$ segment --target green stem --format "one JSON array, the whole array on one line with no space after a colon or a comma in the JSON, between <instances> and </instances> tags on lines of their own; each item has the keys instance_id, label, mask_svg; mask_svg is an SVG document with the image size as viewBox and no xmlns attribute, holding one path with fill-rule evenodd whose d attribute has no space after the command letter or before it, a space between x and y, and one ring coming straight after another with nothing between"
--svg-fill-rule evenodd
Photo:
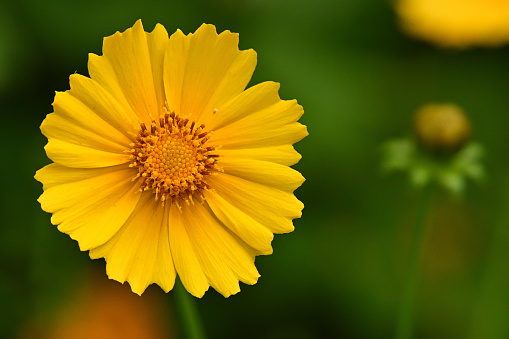
<instances>
[{"instance_id":1,"label":"green stem","mask_svg":"<svg viewBox=\"0 0 509 339\"><path fill-rule=\"evenodd\" d=\"M405 339L412 338L412 333L413 317L415 305L415 301L418 288L420 260L422 249L424 234L424 230L433 192L433 185L428 184L423 190L417 213L416 222L409 251L409 259L406 278L400 305L397 323L396 339Z\"/></svg>"},{"instance_id":2,"label":"green stem","mask_svg":"<svg viewBox=\"0 0 509 339\"><path fill-rule=\"evenodd\" d=\"M504 194L499 200L498 208L500 212L495 224L490 247L486 261L483 276L481 277L479 294L474 308L473 317L469 334L466 338L498 338L508 338L509 334L509 323L507 320L507 314L509 314L509 292L507 288L509 284L509 267L506 260L509 256L509 209L505 206L509 206L509 180L501 183L499 188Z\"/></svg>"},{"instance_id":3,"label":"green stem","mask_svg":"<svg viewBox=\"0 0 509 339\"><path fill-rule=\"evenodd\" d=\"M183 338L190 339L205 339L206 337L196 308L195 301L192 296L188 293L178 278L176 280L174 289L179 322L183 325L181 326Z\"/></svg>"}]
</instances>

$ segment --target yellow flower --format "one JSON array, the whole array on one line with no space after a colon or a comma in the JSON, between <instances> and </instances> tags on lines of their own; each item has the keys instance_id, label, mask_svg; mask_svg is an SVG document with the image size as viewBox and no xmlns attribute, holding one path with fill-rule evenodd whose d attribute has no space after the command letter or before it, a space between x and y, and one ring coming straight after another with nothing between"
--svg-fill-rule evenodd
<instances>
[{"instance_id":1,"label":"yellow flower","mask_svg":"<svg viewBox=\"0 0 509 339\"><path fill-rule=\"evenodd\" d=\"M172 290L177 273L185 287L194 296L201 297L211 286L226 297L240 291L239 283L256 284L259 274L254 264L255 256L272 254L273 233L287 233L294 229L292 219L300 217L303 205L292 192L305 181L300 173L288 167L301 159L292 145L307 135L306 127L297 122L304 110L295 100L281 100L278 94L279 84L267 81L245 90L256 65L256 51L238 49L238 35L227 31L218 35L213 25L203 25L194 33L186 36L179 30L170 37L159 23L150 34L144 31L140 20L131 28L104 39L102 57L90 53L88 65L90 78L76 74L70 76L70 90L56 93L53 105L54 111L42 122L41 129L49 141L44 150L53 163L36 172L36 179L43 183L44 192L39 199L42 209L53 214L51 220L63 232L78 241L81 251L89 250L91 259L105 257L108 277L123 283L128 280L134 293L141 294L150 283L157 283L165 291Z\"/></svg>"},{"instance_id":2,"label":"yellow flower","mask_svg":"<svg viewBox=\"0 0 509 339\"><path fill-rule=\"evenodd\" d=\"M403 28L412 35L445 47L464 48L475 46L497 46L509 42L509 1L505 0L398 0L396 9L401 19Z\"/></svg>"}]
</instances>

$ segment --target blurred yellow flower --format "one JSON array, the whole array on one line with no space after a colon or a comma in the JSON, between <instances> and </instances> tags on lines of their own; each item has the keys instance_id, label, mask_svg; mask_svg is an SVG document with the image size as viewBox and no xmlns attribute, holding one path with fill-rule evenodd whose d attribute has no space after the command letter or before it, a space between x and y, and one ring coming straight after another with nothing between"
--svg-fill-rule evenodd
<instances>
[{"instance_id":1,"label":"blurred yellow flower","mask_svg":"<svg viewBox=\"0 0 509 339\"><path fill-rule=\"evenodd\" d=\"M213 25L202 25L196 32L186 36L179 30L169 37L164 27L158 24L150 34L144 31L140 20L131 28L104 39L102 56L90 54L88 65L90 78L76 74L70 76L70 90L56 93L52 112L42 121L41 130L48 139L46 153L53 163L36 172L36 179L43 183L44 192L39 199L43 209L53 214L51 222L78 242L82 251L88 250L92 259L105 257L108 277L123 283L128 280L134 293L141 294L150 283L157 283L165 291L172 290L177 273L185 287L194 296L201 297L211 286L226 297L240 291L239 282L256 284L259 274L254 264L255 256L271 254L273 233L287 233L294 229L292 219L300 217L303 205L292 192L305 181L300 173L288 167L301 159L292 145L307 135L306 127L297 122L304 110L295 100L283 101L278 96L279 83L265 82L245 90L256 65L256 51L238 49L238 35L227 31L218 35Z\"/></svg>"},{"instance_id":2,"label":"blurred yellow flower","mask_svg":"<svg viewBox=\"0 0 509 339\"><path fill-rule=\"evenodd\" d=\"M396 9L400 17L403 28L410 34L441 46L457 48L465 48L473 46L497 46L509 42L509 1L505 0L398 0Z\"/></svg>"}]
</instances>

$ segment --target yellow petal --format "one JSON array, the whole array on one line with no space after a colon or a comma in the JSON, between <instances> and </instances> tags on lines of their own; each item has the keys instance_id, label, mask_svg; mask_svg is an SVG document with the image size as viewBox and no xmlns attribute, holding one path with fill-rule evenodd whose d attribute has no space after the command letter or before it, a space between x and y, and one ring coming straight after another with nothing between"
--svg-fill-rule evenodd
<instances>
[{"instance_id":1,"label":"yellow petal","mask_svg":"<svg viewBox=\"0 0 509 339\"><path fill-rule=\"evenodd\" d=\"M299 172L287 166L265 161L237 158L231 158L225 157L220 159L219 164L225 173L239 177L250 181L255 182L272 187L285 191L292 192L304 182L305 180Z\"/></svg>"},{"instance_id":2,"label":"yellow petal","mask_svg":"<svg viewBox=\"0 0 509 339\"><path fill-rule=\"evenodd\" d=\"M209 284L199 261L198 260L189 235L187 229L189 225L185 224L182 214L177 206L171 205L169 212L169 239L171 252L176 270L184 287L190 293L196 297L201 298L208 289Z\"/></svg>"},{"instance_id":3,"label":"yellow petal","mask_svg":"<svg viewBox=\"0 0 509 339\"><path fill-rule=\"evenodd\" d=\"M255 252L239 238L227 230L213 215L212 211L206 208L204 204L195 204L191 206L184 205L182 208L182 217L192 246L210 285L225 297L240 291L239 284L239 280L247 284L255 284L259 276L259 274L254 265L254 260Z\"/></svg>"},{"instance_id":4,"label":"yellow petal","mask_svg":"<svg viewBox=\"0 0 509 339\"><path fill-rule=\"evenodd\" d=\"M53 163L44 167L36 172L35 179L42 183L44 190L60 185L77 181L79 181L108 174L115 173L125 169L123 165L111 167L88 169L82 168L70 168L57 164Z\"/></svg>"},{"instance_id":5,"label":"yellow petal","mask_svg":"<svg viewBox=\"0 0 509 339\"><path fill-rule=\"evenodd\" d=\"M131 217L127 220L122 228L112 239L102 246L90 250L91 259L104 257L107 263L107 273L109 278L122 282L128 281L134 293L141 295L148 286L157 279L165 290L169 291L173 286L176 274L173 266L169 249L166 227L168 223L163 220L167 213L160 202L155 200L152 194L148 193L143 195Z\"/></svg>"},{"instance_id":6,"label":"yellow petal","mask_svg":"<svg viewBox=\"0 0 509 339\"><path fill-rule=\"evenodd\" d=\"M301 159L301 155L296 151L292 145L287 144L285 145L267 147L254 147L257 145L250 145L255 148L233 149L228 149L220 148L215 151L221 158L242 158L273 162L288 166L296 164Z\"/></svg>"},{"instance_id":7,"label":"yellow petal","mask_svg":"<svg viewBox=\"0 0 509 339\"><path fill-rule=\"evenodd\" d=\"M35 179L43 184L44 192L39 199L44 211L52 213L57 210L68 207L73 203L82 200L82 195L86 193L95 194L94 190L101 190L100 188L108 186L128 179L134 177L135 171L124 166L114 166L110 167L89 169L79 168L71 168L53 163L44 167L36 172Z\"/></svg>"},{"instance_id":8,"label":"yellow petal","mask_svg":"<svg viewBox=\"0 0 509 339\"><path fill-rule=\"evenodd\" d=\"M268 81L256 85L246 90L229 101L222 106L216 108L219 110L217 112L207 125L207 128L214 130L219 129L233 122L266 108L279 102L280 98L278 92L281 84Z\"/></svg>"},{"instance_id":9,"label":"yellow petal","mask_svg":"<svg viewBox=\"0 0 509 339\"><path fill-rule=\"evenodd\" d=\"M45 148L48 157L54 162L68 167L83 168L92 168L113 166L130 162L130 155L125 153L113 153L82 146L59 140L60 139L50 138Z\"/></svg>"},{"instance_id":10,"label":"yellow petal","mask_svg":"<svg viewBox=\"0 0 509 339\"><path fill-rule=\"evenodd\" d=\"M169 204L164 209L164 213L162 221L162 225L159 237L158 250L155 266L154 265L153 281L161 287L164 291L168 292L173 288L176 276L176 272L170 248L169 237Z\"/></svg>"},{"instance_id":11,"label":"yellow petal","mask_svg":"<svg viewBox=\"0 0 509 339\"><path fill-rule=\"evenodd\" d=\"M132 185L129 190L119 194L116 192L111 194L106 198L96 202L95 208L90 208L87 205L88 214L83 214L80 219L74 220L71 222L64 222L57 228L63 232L69 234L72 239L78 241L81 250L85 251L101 245L110 240L113 235L117 233L120 228L127 219L134 209L139 199L138 185ZM124 182L124 187L117 187L118 190L127 188L129 184Z\"/></svg>"},{"instance_id":12,"label":"yellow petal","mask_svg":"<svg viewBox=\"0 0 509 339\"><path fill-rule=\"evenodd\" d=\"M157 24L151 33L146 33L148 46L151 62L154 85L155 93L156 91L157 104L160 114L164 114L165 97L163 75L164 57L166 49L169 43L169 38L166 30L161 24Z\"/></svg>"},{"instance_id":13,"label":"yellow petal","mask_svg":"<svg viewBox=\"0 0 509 339\"><path fill-rule=\"evenodd\" d=\"M214 26L203 24L195 33L184 36L180 30L170 37L170 44L165 55L164 74L166 96L171 109L182 116L191 117L195 121L205 122L213 115L213 111L243 91L249 82L256 65L256 52L252 50L238 51L238 35L227 31L217 34Z\"/></svg>"},{"instance_id":14,"label":"yellow petal","mask_svg":"<svg viewBox=\"0 0 509 339\"><path fill-rule=\"evenodd\" d=\"M136 116L131 112L126 112L119 105L114 97L113 97L98 84L92 80L86 77L76 74L70 76L71 90L64 92L57 92L53 104L55 113L63 117L77 125L90 130L121 145L128 145L131 141L128 131L132 130L134 125Z\"/></svg>"},{"instance_id":15,"label":"yellow petal","mask_svg":"<svg viewBox=\"0 0 509 339\"><path fill-rule=\"evenodd\" d=\"M140 118L135 112L128 101L118 80L114 69L110 61L105 57L90 53L88 61L88 68L91 79L97 83L114 98L115 98L122 111L129 112L133 124L135 122L139 122Z\"/></svg>"},{"instance_id":16,"label":"yellow petal","mask_svg":"<svg viewBox=\"0 0 509 339\"><path fill-rule=\"evenodd\" d=\"M120 105L116 97L114 97L98 83L91 79L78 74L74 74L69 77L71 89L67 92L75 98L75 101L62 95L59 99L59 92L55 97L55 103L53 104L56 113L67 115L75 120L79 121L83 124L87 124L93 126L97 123L103 125L104 123L97 118L99 118L105 121L112 126L113 126L117 133L122 133L130 140L129 131L133 131L133 127L138 122L137 117L129 107L125 108ZM62 98L62 102L57 100ZM76 99L82 103L77 103Z\"/></svg>"},{"instance_id":17,"label":"yellow petal","mask_svg":"<svg viewBox=\"0 0 509 339\"><path fill-rule=\"evenodd\" d=\"M91 77L107 89L116 97L125 99L129 104L134 112L139 116L142 121L146 123L150 122L151 116L157 118L158 112L163 107L158 107L158 102L155 88L150 55L147 39L147 34L144 30L140 19L133 26L122 33L118 32L111 36L104 38L103 45L103 60L99 61L98 57L91 57L89 64L89 70ZM159 51L159 47L153 51Z\"/></svg>"},{"instance_id":18,"label":"yellow petal","mask_svg":"<svg viewBox=\"0 0 509 339\"><path fill-rule=\"evenodd\" d=\"M308 134L305 126L296 122L303 113L302 106L298 105L295 99L288 101L280 101L259 111L253 113L214 131L210 140L211 144L220 145L226 149L251 148L254 144L258 147L269 147L287 144L292 144L300 140Z\"/></svg>"},{"instance_id":19,"label":"yellow petal","mask_svg":"<svg viewBox=\"0 0 509 339\"><path fill-rule=\"evenodd\" d=\"M292 220L296 218L300 218L303 205L292 193L283 191L278 189L253 182L224 173L219 173L207 179L207 183L212 187L214 191L228 202L242 211L269 229L272 233L287 233L294 230Z\"/></svg>"},{"instance_id":20,"label":"yellow petal","mask_svg":"<svg viewBox=\"0 0 509 339\"><path fill-rule=\"evenodd\" d=\"M122 151L128 149L130 141L125 130L127 118L115 104L115 100L90 79L76 75L70 78L72 90L64 92L58 92L55 97L54 106L55 114L49 114L41 126L42 131L49 139L46 149L49 158L56 162L69 167L83 167L87 168L112 166L128 162L130 156Z\"/></svg>"},{"instance_id":21,"label":"yellow petal","mask_svg":"<svg viewBox=\"0 0 509 339\"><path fill-rule=\"evenodd\" d=\"M129 144L129 140L121 144L111 140L110 135L101 132L100 128L94 129L89 126L83 126L59 114L52 113L48 114L41 125L41 132L48 138L54 138L74 144L99 150L115 153L123 153Z\"/></svg>"},{"instance_id":22,"label":"yellow petal","mask_svg":"<svg viewBox=\"0 0 509 339\"><path fill-rule=\"evenodd\" d=\"M178 30L170 36L169 42L164 59L164 66L163 70L164 74L163 80L164 82L165 96L170 109L170 110L180 114L181 99L183 88L182 84L185 75L187 59L191 39L183 34L182 30Z\"/></svg>"},{"instance_id":23,"label":"yellow petal","mask_svg":"<svg viewBox=\"0 0 509 339\"><path fill-rule=\"evenodd\" d=\"M59 230L70 235L74 239L78 241L81 251L103 244L113 236L128 218L134 209L140 197L138 192L139 186L131 181L133 174L133 169L118 169L114 171L99 173L94 170L86 171L82 169L77 170L57 165L49 165L42 169L36 174L36 178L44 182L46 177L50 178L60 175L67 178L67 181L63 180L59 183L52 182L38 200L45 211L53 213L51 220L53 224L58 225Z\"/></svg>"},{"instance_id":24,"label":"yellow petal","mask_svg":"<svg viewBox=\"0 0 509 339\"><path fill-rule=\"evenodd\" d=\"M220 195L206 190L204 193L209 206L219 220L227 227L238 236L247 244L258 251L257 255L260 254L267 255L272 253L272 248L271 243L273 239L273 234L264 226L246 214L223 199Z\"/></svg>"}]
</instances>

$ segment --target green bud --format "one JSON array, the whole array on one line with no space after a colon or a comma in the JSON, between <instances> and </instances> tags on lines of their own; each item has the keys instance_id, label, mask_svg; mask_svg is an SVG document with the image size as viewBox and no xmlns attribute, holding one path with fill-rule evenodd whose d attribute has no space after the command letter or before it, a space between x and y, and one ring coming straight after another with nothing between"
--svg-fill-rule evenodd
<instances>
[{"instance_id":1,"label":"green bud","mask_svg":"<svg viewBox=\"0 0 509 339\"><path fill-rule=\"evenodd\" d=\"M447 104L430 104L423 107L417 111L414 117L414 130L417 137L391 140L383 144L383 156L382 165L385 171L389 172L396 171L402 171L407 173L410 183L416 187L423 187L433 182L437 183L454 194L461 194L465 189L468 178L479 182L484 176L484 168L482 163L483 147L476 143L469 141L471 133L470 123L461 109L455 105Z\"/></svg>"},{"instance_id":2,"label":"green bud","mask_svg":"<svg viewBox=\"0 0 509 339\"><path fill-rule=\"evenodd\" d=\"M442 154L449 154L454 153L461 149L470 138L471 134L471 126L469 121L460 107L452 104L430 104L424 106L417 111L414 117L414 130L420 146L435 153Z\"/></svg>"}]
</instances>

